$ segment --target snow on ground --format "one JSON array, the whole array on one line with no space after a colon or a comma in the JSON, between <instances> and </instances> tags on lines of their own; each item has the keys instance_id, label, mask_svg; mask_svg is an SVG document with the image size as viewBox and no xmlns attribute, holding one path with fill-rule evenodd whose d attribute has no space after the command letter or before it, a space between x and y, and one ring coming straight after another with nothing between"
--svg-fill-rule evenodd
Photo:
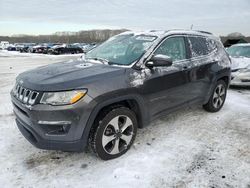
<instances>
[{"instance_id":1,"label":"snow on ground","mask_svg":"<svg viewBox=\"0 0 250 188\"><path fill-rule=\"evenodd\" d=\"M109 161L102 161L88 151L83 153L75 153L39 150L28 143L18 130L14 121L9 93L14 83L14 78L22 71L50 63L73 59L80 56L66 56L30 55L6 52L0 52L0 141L0 183L2 188L7 187L127 187L176 187L181 188L188 187L192 188L209 187L219 188L224 187L231 187L250 188L250 90L229 90L227 100L223 109L217 113L207 113L198 106L183 109L153 123L149 127L139 130L134 146L123 156L117 159Z\"/></svg>"}]
</instances>

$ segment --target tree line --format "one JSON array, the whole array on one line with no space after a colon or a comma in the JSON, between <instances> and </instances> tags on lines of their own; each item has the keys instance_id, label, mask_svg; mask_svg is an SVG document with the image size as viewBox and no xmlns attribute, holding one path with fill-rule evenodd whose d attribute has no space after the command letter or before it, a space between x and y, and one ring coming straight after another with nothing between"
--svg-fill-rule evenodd
<instances>
[{"instance_id":1,"label":"tree line","mask_svg":"<svg viewBox=\"0 0 250 188\"><path fill-rule=\"evenodd\" d=\"M102 42L113 36L121 33L127 31L126 29L122 29L114 30L106 29L104 30L91 30L87 31L71 32L58 32L54 34L48 35L40 35L36 36L32 35L25 35L5 36L0 36L0 41L8 41L11 43L87 43L98 42Z\"/></svg>"}]
</instances>

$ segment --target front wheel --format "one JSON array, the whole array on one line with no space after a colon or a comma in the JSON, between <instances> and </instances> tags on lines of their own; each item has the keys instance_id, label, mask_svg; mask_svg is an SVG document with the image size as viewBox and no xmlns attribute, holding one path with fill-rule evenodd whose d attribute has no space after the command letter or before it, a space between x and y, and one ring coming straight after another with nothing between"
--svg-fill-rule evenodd
<instances>
[{"instance_id":1,"label":"front wheel","mask_svg":"<svg viewBox=\"0 0 250 188\"><path fill-rule=\"evenodd\" d=\"M223 106L226 98L227 90L227 85L224 80L219 80L216 84L216 85L210 98L207 104L203 105L203 107L206 111L213 112L218 112Z\"/></svg>"},{"instance_id":2,"label":"front wheel","mask_svg":"<svg viewBox=\"0 0 250 188\"><path fill-rule=\"evenodd\" d=\"M137 121L135 113L129 109L124 107L120 107L111 110L101 115L97 121L96 120L97 124L93 127L94 129L90 136L90 144L92 149L100 158L104 160L108 160L116 158L122 155L127 152L133 143L137 132Z\"/></svg>"}]
</instances>

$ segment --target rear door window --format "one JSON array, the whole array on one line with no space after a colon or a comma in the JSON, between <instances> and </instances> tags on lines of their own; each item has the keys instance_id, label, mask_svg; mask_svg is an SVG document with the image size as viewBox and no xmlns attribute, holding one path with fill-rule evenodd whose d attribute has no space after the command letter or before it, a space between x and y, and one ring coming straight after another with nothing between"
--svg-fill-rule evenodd
<instances>
[{"instance_id":1,"label":"rear door window","mask_svg":"<svg viewBox=\"0 0 250 188\"><path fill-rule=\"evenodd\" d=\"M195 37L188 37L188 40L191 52L192 57L195 57L207 55L214 51L216 48L216 46L215 41L214 41L211 39L203 37L193 36Z\"/></svg>"}]
</instances>

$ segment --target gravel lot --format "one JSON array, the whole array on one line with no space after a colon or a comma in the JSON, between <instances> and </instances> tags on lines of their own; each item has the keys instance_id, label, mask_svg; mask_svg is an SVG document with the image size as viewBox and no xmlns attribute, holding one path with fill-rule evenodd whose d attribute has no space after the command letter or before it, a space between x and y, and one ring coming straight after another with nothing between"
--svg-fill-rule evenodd
<instances>
[{"instance_id":1,"label":"gravel lot","mask_svg":"<svg viewBox=\"0 0 250 188\"><path fill-rule=\"evenodd\" d=\"M212 187L216 188L225 187L235 187L250 188L250 90L229 90L226 102L222 110L217 113L207 113L199 105L183 109L175 113L170 114L163 119L153 122L151 126L139 131L134 145L129 152L120 158L110 161L101 161L88 151L81 153L72 153L56 151L38 150L25 140L15 125L9 93L14 83L15 78L19 73L32 68L64 60L68 61L79 57L79 55L72 55L56 56L29 54L20 54L16 52L0 52L0 143L0 183L2 188L7 187L127 187L176 187L180 188L189 187Z\"/></svg>"}]
</instances>

